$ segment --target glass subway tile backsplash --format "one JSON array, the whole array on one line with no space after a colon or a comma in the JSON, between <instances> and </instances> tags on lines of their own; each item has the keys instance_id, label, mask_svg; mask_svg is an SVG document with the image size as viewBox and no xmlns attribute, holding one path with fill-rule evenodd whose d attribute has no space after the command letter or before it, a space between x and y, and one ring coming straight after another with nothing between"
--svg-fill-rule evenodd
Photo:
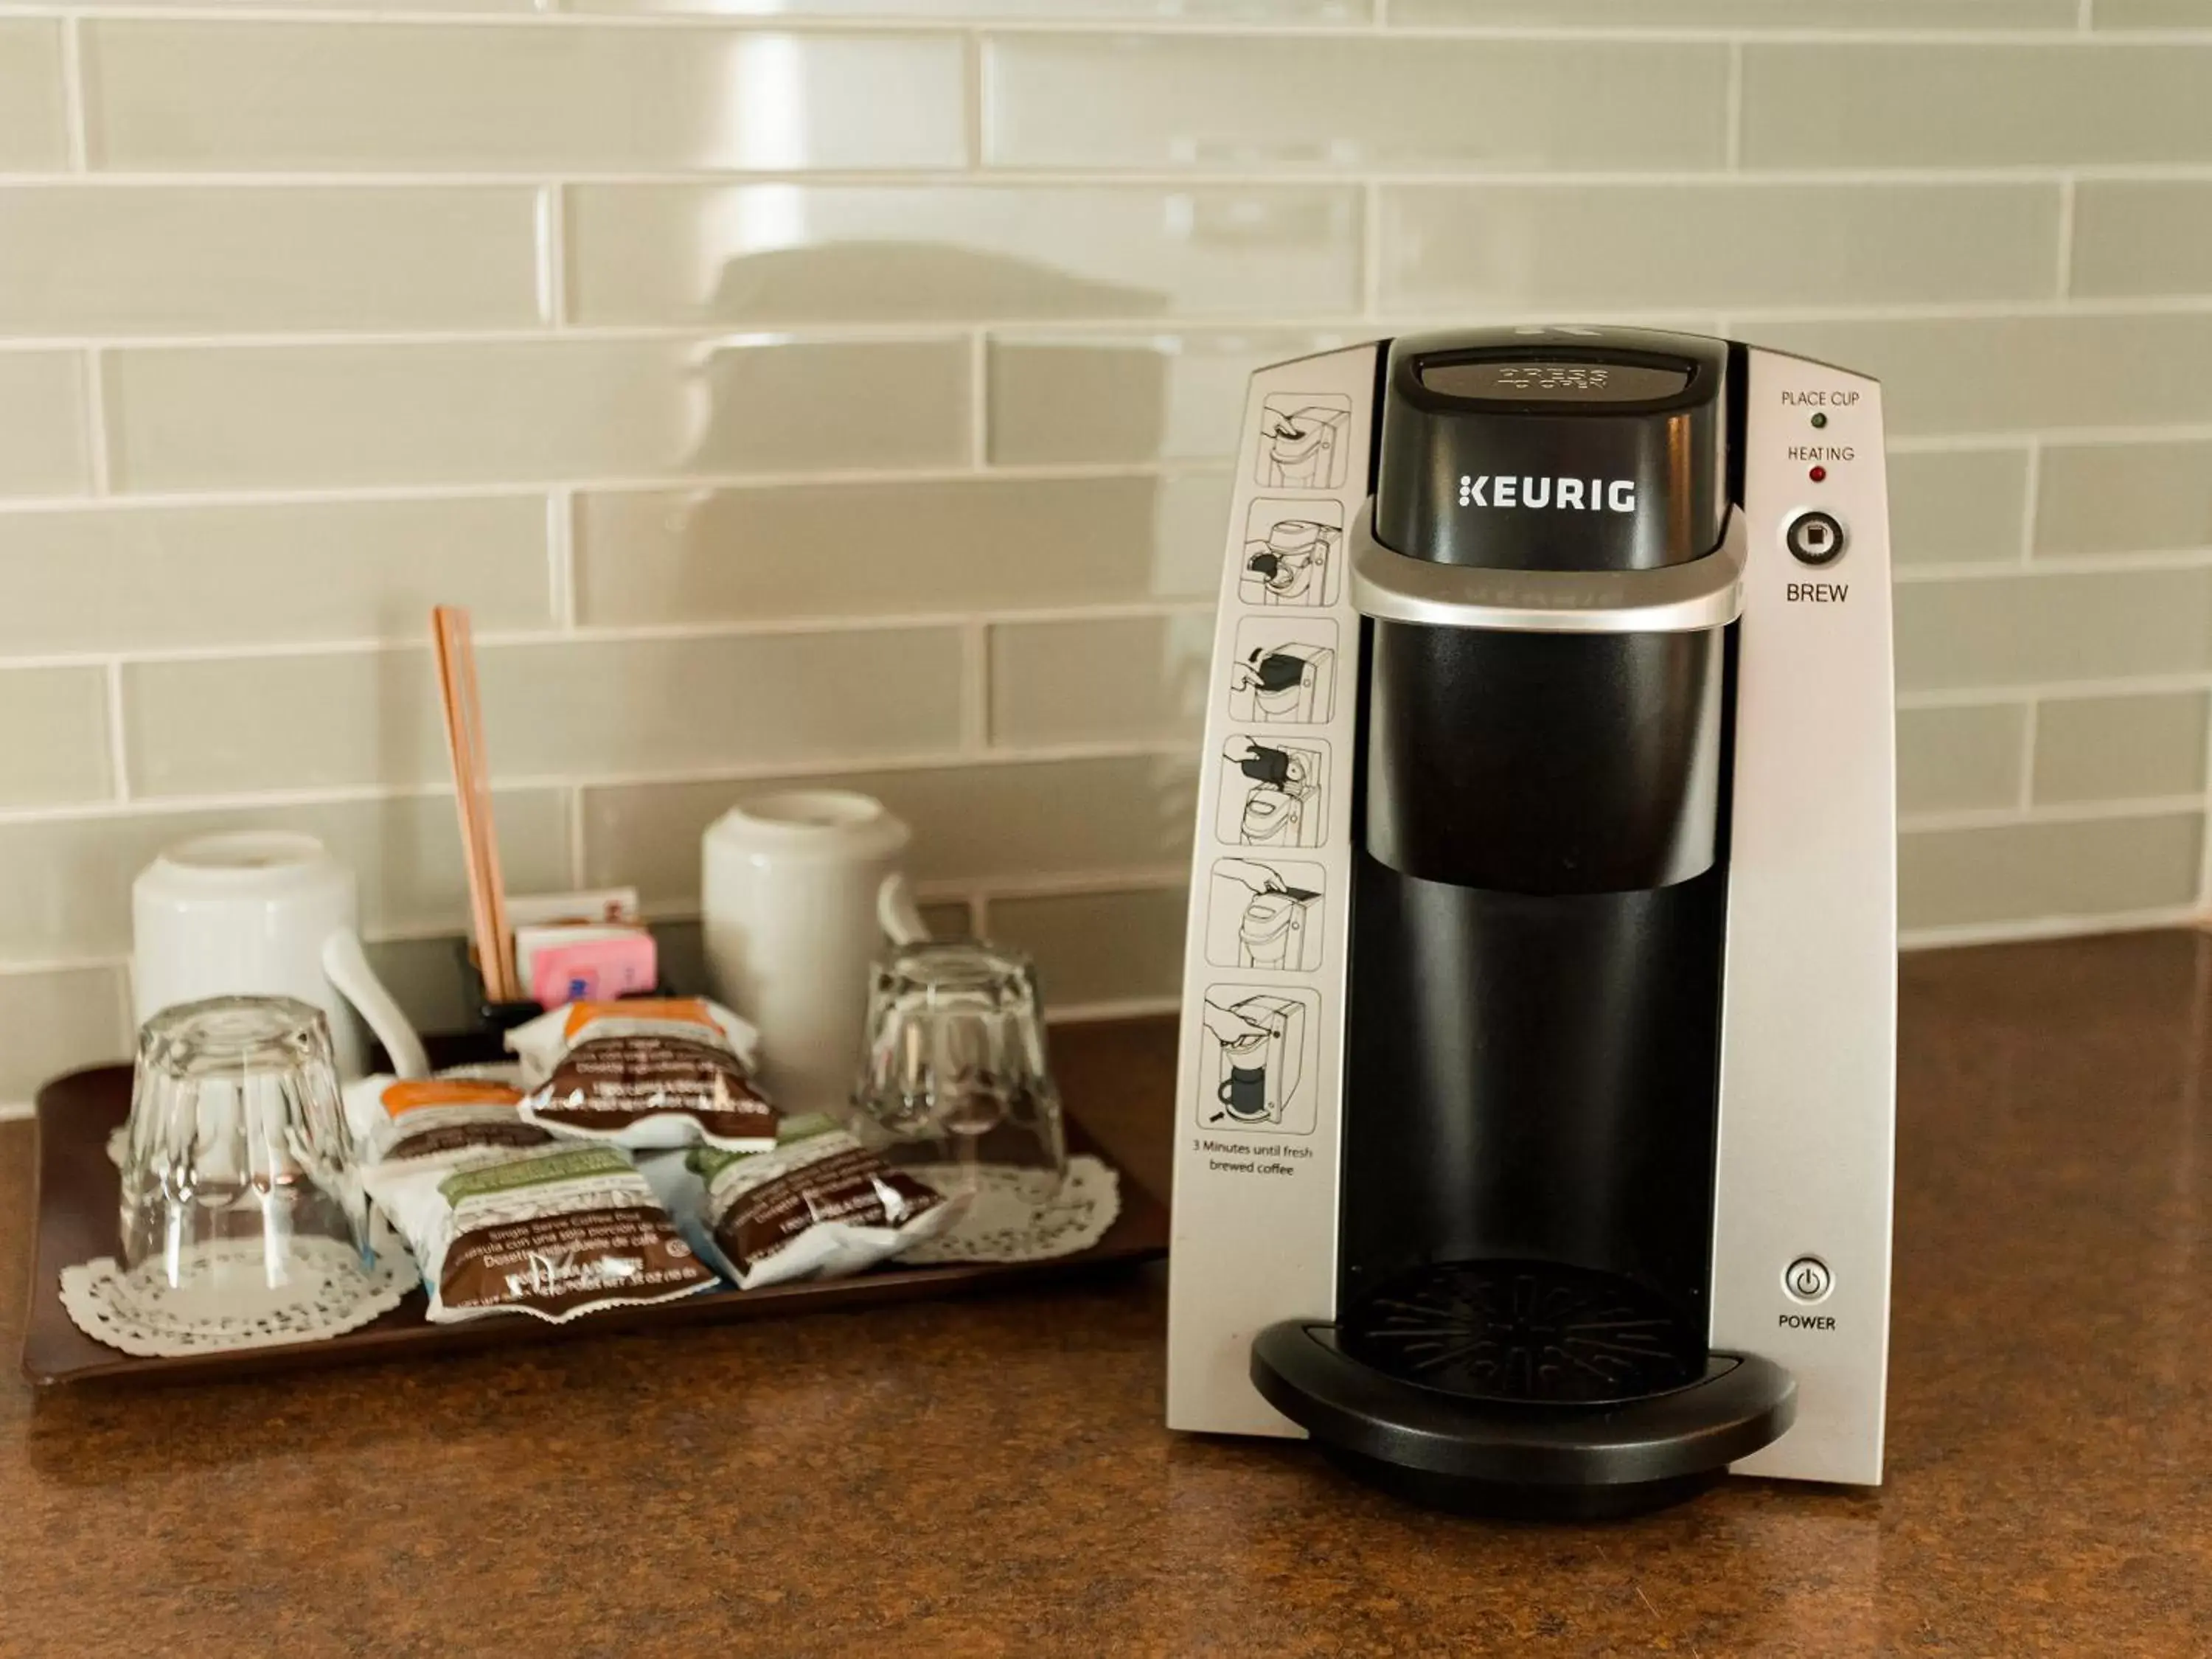
<instances>
[{"instance_id":1,"label":"glass subway tile backsplash","mask_svg":"<svg viewBox=\"0 0 2212 1659\"><path fill-rule=\"evenodd\" d=\"M1243 378L1255 363L1443 321L1631 320L1726 332L1862 366L1888 382L1898 555L1904 926L1923 942L2179 918L2203 903L2212 619L2212 13L2144 0L572 0L160 7L64 0L0 21L0 1111L56 1070L125 1053L129 877L159 845L198 828L264 821L314 830L361 870L372 947L427 1024L457 1012L450 940L466 923L426 647L428 605L465 603L478 621L507 872L518 890L629 879L689 949L700 827L749 782L833 779L878 792L916 823L925 897L1036 952L1062 1011L1159 1006L1174 992L1203 659Z\"/></svg>"}]
</instances>

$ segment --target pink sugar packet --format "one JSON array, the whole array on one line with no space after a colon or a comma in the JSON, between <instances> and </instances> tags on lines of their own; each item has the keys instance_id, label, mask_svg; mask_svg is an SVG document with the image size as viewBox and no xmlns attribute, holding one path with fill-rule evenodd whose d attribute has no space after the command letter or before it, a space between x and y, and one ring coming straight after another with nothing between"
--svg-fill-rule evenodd
<instances>
[{"instance_id":1,"label":"pink sugar packet","mask_svg":"<svg viewBox=\"0 0 2212 1659\"><path fill-rule=\"evenodd\" d=\"M538 948L532 959L532 994L541 1006L550 1009L582 1000L604 1001L653 989L657 982L657 947L650 933L639 933L579 940L574 944Z\"/></svg>"}]
</instances>

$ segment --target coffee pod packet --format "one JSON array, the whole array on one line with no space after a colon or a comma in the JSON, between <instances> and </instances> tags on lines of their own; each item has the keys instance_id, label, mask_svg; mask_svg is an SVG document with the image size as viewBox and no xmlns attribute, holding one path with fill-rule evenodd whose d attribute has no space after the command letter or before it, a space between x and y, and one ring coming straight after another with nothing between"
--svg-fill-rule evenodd
<instances>
[{"instance_id":1,"label":"coffee pod packet","mask_svg":"<svg viewBox=\"0 0 2212 1659\"><path fill-rule=\"evenodd\" d=\"M520 1117L521 1089L512 1085L471 1075L445 1074L427 1079L404 1080L375 1077L363 1093L369 1105L350 1107L357 1141L368 1164L410 1160L477 1149L543 1146L556 1139L550 1132Z\"/></svg>"},{"instance_id":2,"label":"coffee pod packet","mask_svg":"<svg viewBox=\"0 0 2212 1659\"><path fill-rule=\"evenodd\" d=\"M844 1130L827 1129L763 1153L738 1157L702 1151L693 1155L694 1165L705 1178L705 1202L712 1241L726 1275L746 1289L806 1278L830 1279L854 1273L891 1257L951 1224L959 1206L930 1187L892 1168Z\"/></svg>"},{"instance_id":3,"label":"coffee pod packet","mask_svg":"<svg viewBox=\"0 0 2212 1659\"><path fill-rule=\"evenodd\" d=\"M529 1085L520 1109L524 1118L564 1137L604 1140L635 1150L703 1146L734 1152L761 1152L775 1146L780 1115L752 1080L751 1062L757 1036L745 1021L711 1001L696 998L575 1003L542 1015L507 1033L507 1044L520 1057Z\"/></svg>"},{"instance_id":4,"label":"coffee pod packet","mask_svg":"<svg viewBox=\"0 0 2212 1659\"><path fill-rule=\"evenodd\" d=\"M442 1168L437 1157L379 1166L393 1218L409 1238L429 1292L428 1320L455 1322L504 1313L520 1313L557 1324L600 1309L669 1301L716 1287L718 1277L684 1239L624 1150L611 1146L557 1144L541 1148L463 1152Z\"/></svg>"}]
</instances>

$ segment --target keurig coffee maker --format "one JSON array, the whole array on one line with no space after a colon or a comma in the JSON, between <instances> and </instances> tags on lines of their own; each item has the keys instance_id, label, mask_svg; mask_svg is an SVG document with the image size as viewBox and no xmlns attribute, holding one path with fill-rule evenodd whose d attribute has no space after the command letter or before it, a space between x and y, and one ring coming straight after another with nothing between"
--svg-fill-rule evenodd
<instances>
[{"instance_id":1,"label":"keurig coffee maker","mask_svg":"<svg viewBox=\"0 0 2212 1659\"><path fill-rule=\"evenodd\" d=\"M1880 388L1851 372L1719 340L1639 331L1555 326L1423 335L1305 358L1256 374L1248 404L1215 649L1185 978L1170 1296L1168 1422L1177 1430L1309 1437L1352 1470L1419 1501L1509 1512L1614 1515L1674 1500L1727 1471L1869 1485L1881 1479L1890 1261L1895 984L1893 739L1889 568ZM1301 894L1296 951L1251 949L1251 911L1268 892ZM1279 587L1278 547L1323 550Z\"/></svg>"}]
</instances>

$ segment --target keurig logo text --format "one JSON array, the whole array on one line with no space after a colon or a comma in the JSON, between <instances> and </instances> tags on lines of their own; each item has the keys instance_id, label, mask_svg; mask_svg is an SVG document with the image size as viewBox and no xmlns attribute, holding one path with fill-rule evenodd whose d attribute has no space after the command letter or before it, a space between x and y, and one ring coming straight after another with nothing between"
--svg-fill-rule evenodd
<instances>
[{"instance_id":1,"label":"keurig logo text","mask_svg":"<svg viewBox=\"0 0 2212 1659\"><path fill-rule=\"evenodd\" d=\"M1500 475L1463 475L1459 478L1458 501L1461 507L1555 508L1571 511L1604 511L1632 514L1637 507L1635 481Z\"/></svg>"}]
</instances>

